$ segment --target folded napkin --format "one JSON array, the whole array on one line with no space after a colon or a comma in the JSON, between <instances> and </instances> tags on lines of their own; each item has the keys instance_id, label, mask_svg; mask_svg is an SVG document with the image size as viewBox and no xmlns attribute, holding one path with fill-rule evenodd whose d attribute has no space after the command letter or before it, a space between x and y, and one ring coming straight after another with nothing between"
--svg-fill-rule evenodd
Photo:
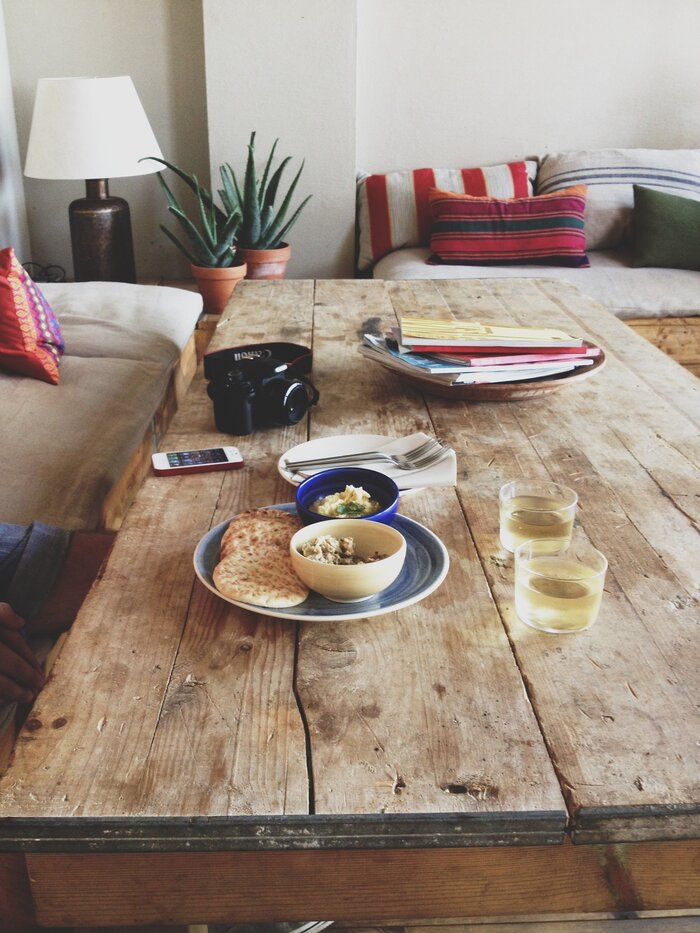
<instances>
[{"instance_id":1,"label":"folded napkin","mask_svg":"<svg viewBox=\"0 0 700 933\"><path fill-rule=\"evenodd\" d=\"M375 470L393 479L401 491L429 486L455 486L457 477L456 454L450 447L445 454L437 463L423 469L408 471L399 469L389 464L376 461L358 462L352 465ZM418 432L411 435L393 440L384 444L372 446L372 450L379 450L391 454L402 454L418 446L429 439L428 435L422 432ZM296 477L305 478L330 467L318 467L316 468L307 468L295 474ZM352 451L343 449L343 453L358 453L363 452L361 447Z\"/></svg>"}]
</instances>

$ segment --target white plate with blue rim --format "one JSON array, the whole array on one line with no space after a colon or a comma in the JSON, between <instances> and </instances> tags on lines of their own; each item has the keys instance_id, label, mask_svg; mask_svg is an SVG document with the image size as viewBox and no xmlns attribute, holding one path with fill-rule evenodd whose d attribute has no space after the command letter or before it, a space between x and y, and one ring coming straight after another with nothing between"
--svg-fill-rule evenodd
<instances>
[{"instance_id":1,"label":"white plate with blue rim","mask_svg":"<svg viewBox=\"0 0 700 933\"><path fill-rule=\"evenodd\" d=\"M404 565L397 579L383 591L358 603L350 610L347 604L334 602L314 592L310 593L306 600L296 606L282 609L258 606L224 596L214 586L212 574L220 558L220 543L230 519L214 527L199 541L194 553L194 567L197 577L208 590L224 601L262 615L296 621L335 622L359 619L387 614L420 602L437 589L444 579L449 569L449 555L444 545L437 535L421 524L398 513L392 524L406 538L407 550ZM265 507L294 513L296 509L293 503Z\"/></svg>"}]
</instances>

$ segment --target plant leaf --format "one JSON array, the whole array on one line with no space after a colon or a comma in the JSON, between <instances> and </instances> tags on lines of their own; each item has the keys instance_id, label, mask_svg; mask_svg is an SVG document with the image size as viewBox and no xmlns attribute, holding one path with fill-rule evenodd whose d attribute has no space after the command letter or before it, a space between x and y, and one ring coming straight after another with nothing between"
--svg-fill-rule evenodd
<instances>
[{"instance_id":1,"label":"plant leaf","mask_svg":"<svg viewBox=\"0 0 700 933\"><path fill-rule=\"evenodd\" d=\"M174 244L187 257L191 264L196 265L201 265L200 260L196 257L187 248L165 225L160 224L160 228L164 233Z\"/></svg>"},{"instance_id":2,"label":"plant leaf","mask_svg":"<svg viewBox=\"0 0 700 933\"><path fill-rule=\"evenodd\" d=\"M272 177L265 195L264 202L264 206L269 206L274 204L277 194L277 190L284 170L291 157L288 156L284 159L275 172Z\"/></svg>"},{"instance_id":3,"label":"plant leaf","mask_svg":"<svg viewBox=\"0 0 700 933\"><path fill-rule=\"evenodd\" d=\"M274 142L264 170L259 190L259 202L262 203L264 199L267 185L267 182L274 155L279 139L276 139Z\"/></svg>"},{"instance_id":4,"label":"plant leaf","mask_svg":"<svg viewBox=\"0 0 700 933\"><path fill-rule=\"evenodd\" d=\"M176 165L158 157L144 157L138 161L152 160L161 163L174 172L193 192L197 193L197 183L195 177L187 173ZM221 215L220 221L224 222L225 216L215 204L211 193L205 188L200 186L201 192L208 206L213 206ZM168 188L166 192L166 197L168 196L167 192L170 192L170 196L174 197ZM164 180L161 179L161 183L165 184Z\"/></svg>"},{"instance_id":5,"label":"plant leaf","mask_svg":"<svg viewBox=\"0 0 700 933\"><path fill-rule=\"evenodd\" d=\"M224 164L219 167L220 174L224 188L218 190L219 195L227 213L231 216L235 211L242 212L240 192L232 169L229 164Z\"/></svg>"},{"instance_id":6,"label":"plant leaf","mask_svg":"<svg viewBox=\"0 0 700 933\"><path fill-rule=\"evenodd\" d=\"M248 155L244 183L244 209L241 242L246 248L255 248L260 237L260 206L258 198L254 157L255 153L254 146L255 132L252 132L248 149Z\"/></svg>"},{"instance_id":7,"label":"plant leaf","mask_svg":"<svg viewBox=\"0 0 700 933\"><path fill-rule=\"evenodd\" d=\"M282 229L275 233L274 242L275 240L275 245L283 241L287 233L296 222L302 210L308 201L311 199L312 195L308 195L295 211L291 218ZM272 246L268 246L268 248L275 248Z\"/></svg>"},{"instance_id":8,"label":"plant leaf","mask_svg":"<svg viewBox=\"0 0 700 933\"><path fill-rule=\"evenodd\" d=\"M169 210L176 218L188 235L192 244L198 252L207 261L200 261L198 265L211 265L216 266L216 256L191 220L182 212L170 206Z\"/></svg>"},{"instance_id":9,"label":"plant leaf","mask_svg":"<svg viewBox=\"0 0 700 933\"><path fill-rule=\"evenodd\" d=\"M297 173L273 222L268 230L268 237L278 240L282 237L282 229L286 230L290 229L291 224L287 224L284 228L282 227L294 193L295 189L304 167L305 162L303 160ZM295 222L300 212L298 208L291 222ZM310 196L308 196L301 206L302 208Z\"/></svg>"}]
</instances>

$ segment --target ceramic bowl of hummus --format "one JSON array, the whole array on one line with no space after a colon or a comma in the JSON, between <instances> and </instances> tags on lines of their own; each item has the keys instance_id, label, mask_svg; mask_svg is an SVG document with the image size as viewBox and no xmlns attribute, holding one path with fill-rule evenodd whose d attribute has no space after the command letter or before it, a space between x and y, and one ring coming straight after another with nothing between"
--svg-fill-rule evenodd
<instances>
[{"instance_id":1,"label":"ceramic bowl of hummus","mask_svg":"<svg viewBox=\"0 0 700 933\"><path fill-rule=\"evenodd\" d=\"M330 519L323 522L306 525L294 534L290 542L290 556L293 568L298 577L311 589L331 600L339 602L355 602L375 595L390 586L399 575L406 557L406 540L399 531L387 524L360 519Z\"/></svg>"},{"instance_id":2,"label":"ceramic bowl of hummus","mask_svg":"<svg viewBox=\"0 0 700 933\"><path fill-rule=\"evenodd\" d=\"M296 491L296 506L298 514L305 524L338 519L358 519L390 524L397 512L399 501L399 489L394 481L380 472L363 468L337 468L318 473L301 482Z\"/></svg>"}]
</instances>

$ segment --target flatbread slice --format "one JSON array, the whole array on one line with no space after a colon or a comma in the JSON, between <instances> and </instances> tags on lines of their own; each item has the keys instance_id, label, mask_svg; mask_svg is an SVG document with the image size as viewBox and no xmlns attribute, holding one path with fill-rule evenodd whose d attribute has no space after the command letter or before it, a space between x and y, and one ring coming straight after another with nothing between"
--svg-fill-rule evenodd
<instances>
[{"instance_id":1,"label":"flatbread slice","mask_svg":"<svg viewBox=\"0 0 700 933\"><path fill-rule=\"evenodd\" d=\"M233 547L244 547L255 548L264 542L284 547L285 551L292 536L303 524L296 514L274 509L258 509L245 512L232 519L221 540L220 553L222 558L228 555Z\"/></svg>"},{"instance_id":2,"label":"flatbread slice","mask_svg":"<svg viewBox=\"0 0 700 933\"><path fill-rule=\"evenodd\" d=\"M310 592L293 571L289 554L289 540L302 524L296 515L282 511L260 509L243 513L232 520L221 541L221 560L213 571L214 586L224 595L238 601L271 608L285 608L297 605L305 600Z\"/></svg>"}]
</instances>

